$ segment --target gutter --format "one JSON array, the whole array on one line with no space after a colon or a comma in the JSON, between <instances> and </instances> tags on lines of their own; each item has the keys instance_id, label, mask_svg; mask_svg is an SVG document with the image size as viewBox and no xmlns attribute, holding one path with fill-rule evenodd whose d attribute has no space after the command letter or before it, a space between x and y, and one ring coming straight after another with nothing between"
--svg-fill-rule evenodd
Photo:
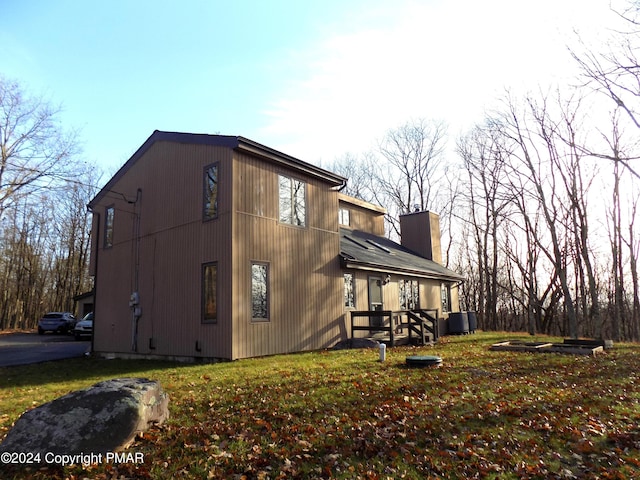
<instances>
[{"instance_id":1,"label":"gutter","mask_svg":"<svg viewBox=\"0 0 640 480\"><path fill-rule=\"evenodd\" d=\"M384 273L402 273L423 278L437 280L445 280L455 282L458 284L464 283L464 278L458 275L452 276L435 272L431 273L420 270L416 270L408 268L400 268L382 264L376 264L365 262L361 262L351 258L346 258L346 254L342 253L340 255L340 262L342 267L368 271L372 271Z\"/></svg>"},{"instance_id":2,"label":"gutter","mask_svg":"<svg viewBox=\"0 0 640 480\"><path fill-rule=\"evenodd\" d=\"M305 174L331 184L341 190L346 186L347 179L339 175L273 149L243 137L239 136L236 150L250 154L273 162L286 167L303 172Z\"/></svg>"}]
</instances>

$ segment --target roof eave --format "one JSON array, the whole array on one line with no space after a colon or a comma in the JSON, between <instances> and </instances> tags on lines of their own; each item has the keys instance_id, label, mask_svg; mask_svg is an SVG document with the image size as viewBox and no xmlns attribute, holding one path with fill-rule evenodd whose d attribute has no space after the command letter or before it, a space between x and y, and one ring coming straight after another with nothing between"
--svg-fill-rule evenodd
<instances>
[{"instance_id":1,"label":"roof eave","mask_svg":"<svg viewBox=\"0 0 640 480\"><path fill-rule=\"evenodd\" d=\"M158 141L165 141L169 142L220 146L224 147L233 148L238 145L238 137L233 136L172 132L155 130L127 161L122 166L88 204L88 208L92 209L112 188L143 155Z\"/></svg>"},{"instance_id":2,"label":"roof eave","mask_svg":"<svg viewBox=\"0 0 640 480\"><path fill-rule=\"evenodd\" d=\"M415 276L427 279L444 280L454 282L459 282L464 280L464 277L457 275L448 275L435 272L424 272L426 271L407 268L395 267L387 265L359 261L354 259L348 258L341 254L341 263L343 268L347 268L384 273L397 273Z\"/></svg>"},{"instance_id":3,"label":"roof eave","mask_svg":"<svg viewBox=\"0 0 640 480\"><path fill-rule=\"evenodd\" d=\"M328 183L333 187L343 187L346 183L346 178L295 158L243 137L233 136L171 132L155 130L130 158L126 162L88 204L89 209L94 208L99 202L126 173L135 163L142 156L150 149L153 144L159 141L220 146L235 149L249 153L304 173Z\"/></svg>"},{"instance_id":4,"label":"roof eave","mask_svg":"<svg viewBox=\"0 0 640 480\"><path fill-rule=\"evenodd\" d=\"M384 215L387 214L387 209L385 208L345 194L341 192L338 197L339 201L340 201L374 212L380 215ZM345 228L344 226L340 228Z\"/></svg>"},{"instance_id":5,"label":"roof eave","mask_svg":"<svg viewBox=\"0 0 640 480\"><path fill-rule=\"evenodd\" d=\"M238 143L236 150L248 153L271 161L282 166L303 172L305 174L328 183L335 187L341 187L346 184L347 179L339 175L326 170L283 153L259 143L243 137L238 137Z\"/></svg>"}]
</instances>

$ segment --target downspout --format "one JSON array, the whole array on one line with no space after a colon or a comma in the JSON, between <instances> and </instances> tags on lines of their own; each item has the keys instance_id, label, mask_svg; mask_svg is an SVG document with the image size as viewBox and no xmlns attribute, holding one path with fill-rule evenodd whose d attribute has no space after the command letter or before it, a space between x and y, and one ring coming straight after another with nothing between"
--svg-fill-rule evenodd
<instances>
[{"instance_id":1,"label":"downspout","mask_svg":"<svg viewBox=\"0 0 640 480\"><path fill-rule=\"evenodd\" d=\"M100 213L94 211L92 207L87 203L87 210L93 214L97 219L96 226L95 247L95 271L93 289L93 315L94 313L93 325L91 335L91 353L95 352L94 351L94 342L96 313L96 308L98 296L97 294L98 290L98 276L100 241L100 232L101 218Z\"/></svg>"},{"instance_id":2,"label":"downspout","mask_svg":"<svg viewBox=\"0 0 640 480\"><path fill-rule=\"evenodd\" d=\"M139 291L140 240L140 207L142 191L139 187L136 193L136 199L134 202L134 239L135 243L134 274L134 290L131 295L129 305L132 310L132 352L138 352L138 326L140 318L142 314L140 306Z\"/></svg>"}]
</instances>

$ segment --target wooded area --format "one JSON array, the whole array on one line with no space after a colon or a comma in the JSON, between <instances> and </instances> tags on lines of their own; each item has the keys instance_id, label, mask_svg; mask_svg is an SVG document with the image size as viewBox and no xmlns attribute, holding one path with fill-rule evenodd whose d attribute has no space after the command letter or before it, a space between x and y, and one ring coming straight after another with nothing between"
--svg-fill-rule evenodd
<instances>
[{"instance_id":1,"label":"wooded area","mask_svg":"<svg viewBox=\"0 0 640 480\"><path fill-rule=\"evenodd\" d=\"M479 329L525 331L568 336L606 337L616 340L640 340L640 302L638 278L640 239L636 227L640 197L640 178L637 167L639 134L640 65L635 55L638 44L638 10L636 6L620 14L628 29L617 33L616 40L600 52L585 49L571 52L581 71L573 86L561 86L522 97L506 92L499 106L466 134L455 140L455 152L446 149L448 131L441 121L413 120L387 134L376 151L354 158L353 154L335 162L333 169L350 178L347 193L388 207L387 231L396 236L398 214L425 209L440 213L443 233L443 252L447 266L466 276L461 288L461 309L477 311Z\"/></svg>"},{"instance_id":2,"label":"wooded area","mask_svg":"<svg viewBox=\"0 0 640 480\"><path fill-rule=\"evenodd\" d=\"M73 311L74 305L73 297L91 289L91 280L88 275L90 216L85 206L95 191L96 180L88 166L79 160L77 134L62 130L58 118L60 110L41 98L28 95L18 83L0 77L0 293L0 329L29 329L35 327L39 318L48 311Z\"/></svg>"},{"instance_id":3,"label":"wooded area","mask_svg":"<svg viewBox=\"0 0 640 480\"><path fill-rule=\"evenodd\" d=\"M522 96L506 93L498 109L490 113L470 131L456 139L449 138L446 123L438 120L416 119L388 132L375 151L343 157L327 168L350 178L345 193L387 207L387 234L397 237L399 215L416 210L430 210L439 214L443 233L443 255L448 267L467 277L461 288L461 309L477 311L479 328L487 330L522 330L568 336L604 337L619 340L640 340L640 287L638 275L640 236L635 226L640 200L639 148L640 134L640 66L637 57L638 7L619 13L629 27L599 51L585 48L571 52L582 72L572 85ZM90 216L86 209L99 181L94 168L81 161L77 134L63 130L58 119L59 110L41 98L27 95L18 83L0 77L0 329L33 328L45 311L73 310L73 297L92 288L87 272Z\"/></svg>"}]
</instances>

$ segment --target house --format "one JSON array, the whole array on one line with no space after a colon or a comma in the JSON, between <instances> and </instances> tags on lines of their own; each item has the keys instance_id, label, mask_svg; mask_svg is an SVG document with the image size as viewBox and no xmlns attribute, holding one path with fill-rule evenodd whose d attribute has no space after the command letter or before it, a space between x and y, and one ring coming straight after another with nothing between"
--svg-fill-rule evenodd
<instances>
[{"instance_id":1,"label":"house","mask_svg":"<svg viewBox=\"0 0 640 480\"><path fill-rule=\"evenodd\" d=\"M89 291L73 297L74 303L75 304L74 311L78 318L82 318L89 313L93 312L94 306L93 304L94 300L94 295L93 291Z\"/></svg>"},{"instance_id":2,"label":"house","mask_svg":"<svg viewBox=\"0 0 640 480\"><path fill-rule=\"evenodd\" d=\"M235 359L326 348L357 333L351 330L350 310L395 310L420 305L438 312L439 318L458 308L457 286L463 277L441 266L438 218L428 211L403 216L403 245L384 239L384 209L339 193L346 183L345 178L242 137L155 131L88 204L93 213L91 270L95 283L94 351L100 355L124 357L168 357L176 359Z\"/></svg>"}]
</instances>

